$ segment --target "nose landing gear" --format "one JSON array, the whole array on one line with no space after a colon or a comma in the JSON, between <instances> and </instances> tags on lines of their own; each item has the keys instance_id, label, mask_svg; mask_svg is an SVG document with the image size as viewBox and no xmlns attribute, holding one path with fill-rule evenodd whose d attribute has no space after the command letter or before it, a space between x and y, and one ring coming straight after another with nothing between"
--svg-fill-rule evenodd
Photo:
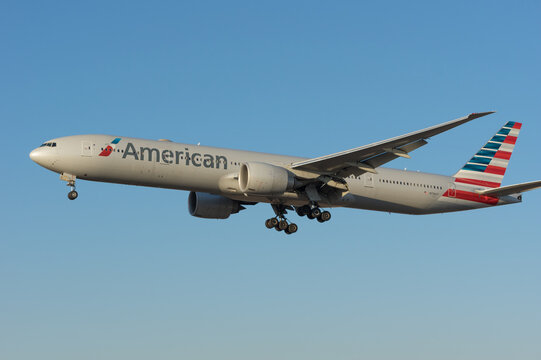
<instances>
[{"instance_id":1,"label":"nose landing gear","mask_svg":"<svg viewBox=\"0 0 541 360\"><path fill-rule=\"evenodd\" d=\"M78 197L78 193L75 189L75 182L76 178L75 176L70 174L63 173L60 175L60 179L64 181L67 181L67 186L69 186L70 190L67 195L69 200L74 200Z\"/></svg>"},{"instance_id":2,"label":"nose landing gear","mask_svg":"<svg viewBox=\"0 0 541 360\"><path fill-rule=\"evenodd\" d=\"M77 191L73 190L71 190L68 194L68 196L67 194L69 200L75 200L78 196L78 195Z\"/></svg>"},{"instance_id":3,"label":"nose landing gear","mask_svg":"<svg viewBox=\"0 0 541 360\"><path fill-rule=\"evenodd\" d=\"M78 193L75 189L75 180L71 180L70 182L69 180L67 185L70 186L70 192L68 192L68 196L67 194L69 200L74 200L78 197Z\"/></svg>"}]
</instances>

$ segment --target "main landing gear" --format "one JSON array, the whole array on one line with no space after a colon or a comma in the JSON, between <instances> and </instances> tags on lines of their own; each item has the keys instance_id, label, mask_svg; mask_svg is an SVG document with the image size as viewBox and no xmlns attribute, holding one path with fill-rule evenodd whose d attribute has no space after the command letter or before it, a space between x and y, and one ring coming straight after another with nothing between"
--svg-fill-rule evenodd
<instances>
[{"instance_id":1,"label":"main landing gear","mask_svg":"<svg viewBox=\"0 0 541 360\"><path fill-rule=\"evenodd\" d=\"M319 207L315 206L314 206L305 205L300 207L296 208L296 211L299 216L306 216L310 219L317 219L318 222L322 223L330 220L331 218L331 213L328 211L322 211Z\"/></svg>"},{"instance_id":2,"label":"main landing gear","mask_svg":"<svg viewBox=\"0 0 541 360\"><path fill-rule=\"evenodd\" d=\"M269 229L273 228L278 231L284 231L287 235L295 233L298 229L297 225L293 223L289 223L285 216L287 210L285 206L281 205L272 205L274 212L275 210L276 216L265 221L265 226Z\"/></svg>"},{"instance_id":3,"label":"main landing gear","mask_svg":"<svg viewBox=\"0 0 541 360\"><path fill-rule=\"evenodd\" d=\"M289 223L285 216L287 209L293 210L293 208L282 205L271 205L276 214L276 216L265 221L265 226L269 229L275 228L278 231L283 231L287 234L293 234L298 230L298 226L293 223ZM306 216L310 219L317 219L318 222L322 223L331 220L331 213L327 211L323 211L316 205L308 206L310 205L305 205L294 209L299 216Z\"/></svg>"}]
</instances>

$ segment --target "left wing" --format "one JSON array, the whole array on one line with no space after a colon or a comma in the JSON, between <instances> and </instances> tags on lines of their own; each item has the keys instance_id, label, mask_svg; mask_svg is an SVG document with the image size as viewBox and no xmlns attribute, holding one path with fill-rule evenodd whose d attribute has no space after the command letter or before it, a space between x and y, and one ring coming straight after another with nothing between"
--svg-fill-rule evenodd
<instances>
[{"instance_id":1,"label":"left wing","mask_svg":"<svg viewBox=\"0 0 541 360\"><path fill-rule=\"evenodd\" d=\"M376 168L398 157L404 157L409 158L408 153L426 144L426 139L446 131L480 117L494 113L492 112L485 112L481 113L473 113L467 116L417 131L400 136L352 149L316 158L293 163L290 167L292 171L297 173L302 177L304 172L314 174L325 175L333 177L342 178L352 175L360 175L366 172L376 173Z\"/></svg>"}]
</instances>

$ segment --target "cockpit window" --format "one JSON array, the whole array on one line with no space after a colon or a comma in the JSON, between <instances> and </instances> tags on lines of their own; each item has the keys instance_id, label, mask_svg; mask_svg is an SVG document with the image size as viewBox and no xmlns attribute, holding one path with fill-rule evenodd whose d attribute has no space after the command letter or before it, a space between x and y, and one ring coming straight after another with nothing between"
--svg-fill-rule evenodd
<instances>
[{"instance_id":1,"label":"cockpit window","mask_svg":"<svg viewBox=\"0 0 541 360\"><path fill-rule=\"evenodd\" d=\"M56 147L56 142L49 142L45 143L43 143L43 144L39 146L41 147L46 147L44 146L51 147Z\"/></svg>"}]
</instances>

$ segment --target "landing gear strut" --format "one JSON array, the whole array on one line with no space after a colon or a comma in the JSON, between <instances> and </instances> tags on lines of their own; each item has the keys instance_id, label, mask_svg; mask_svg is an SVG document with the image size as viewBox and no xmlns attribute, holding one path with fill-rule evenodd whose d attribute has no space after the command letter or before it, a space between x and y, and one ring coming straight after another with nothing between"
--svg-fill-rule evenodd
<instances>
[{"instance_id":1,"label":"landing gear strut","mask_svg":"<svg viewBox=\"0 0 541 360\"><path fill-rule=\"evenodd\" d=\"M69 181L67 185L70 186L70 192L68 192L68 196L67 194L69 200L74 200L78 197L78 193L75 189L75 181L73 180L74 181Z\"/></svg>"},{"instance_id":2,"label":"landing gear strut","mask_svg":"<svg viewBox=\"0 0 541 360\"><path fill-rule=\"evenodd\" d=\"M269 229L275 228L278 231L283 231L287 234L291 234L295 233L298 229L297 225L293 223L289 223L285 216L287 211L285 206L281 205L274 205L273 203L272 207L276 214L276 216L265 221L265 226Z\"/></svg>"}]
</instances>

